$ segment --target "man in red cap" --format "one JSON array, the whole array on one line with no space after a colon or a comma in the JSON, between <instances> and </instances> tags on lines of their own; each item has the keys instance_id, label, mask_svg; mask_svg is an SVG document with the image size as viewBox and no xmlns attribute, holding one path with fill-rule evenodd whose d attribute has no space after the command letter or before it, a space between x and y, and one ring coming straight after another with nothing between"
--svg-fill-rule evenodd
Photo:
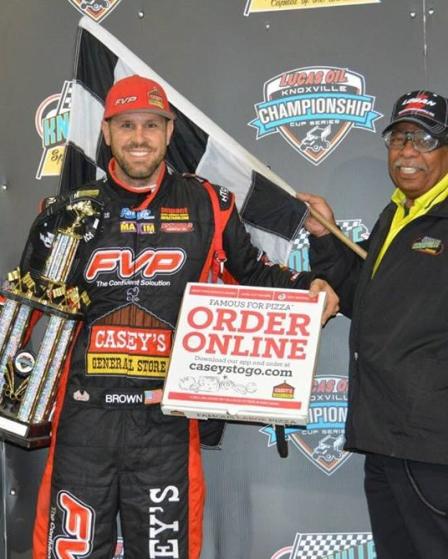
<instances>
[{"instance_id":1,"label":"man in red cap","mask_svg":"<svg viewBox=\"0 0 448 559\"><path fill-rule=\"evenodd\" d=\"M198 421L163 415L159 405L171 347L172 336L186 282L207 280L213 256L216 225L212 197L216 202L222 222L222 243L227 257L226 268L241 283L247 284L325 290L329 296L325 319L337 312L337 299L326 282L309 273L298 274L271 264L251 243L236 210L233 195L224 187L205 186L201 181L169 171L164 161L175 118L161 85L138 75L119 80L107 93L102 131L113 156L109 163L107 179L88 185L71 196L94 196L103 206L102 222L95 237L82 246L70 284L86 290L92 302L86 313L85 322L77 337L61 383L53 421L52 445L39 496L33 546L35 559L82 557L104 559L113 557L117 538L116 519L119 512L126 558L146 558L197 559L200 555L204 488L200 454ZM34 251L42 262L47 254L39 239L46 238L46 231L34 230ZM58 215L38 220L41 228L58 226Z\"/></svg>"},{"instance_id":2,"label":"man in red cap","mask_svg":"<svg viewBox=\"0 0 448 559\"><path fill-rule=\"evenodd\" d=\"M447 559L448 551L448 322L445 311L448 306L448 254L446 245L448 241L448 98L421 89L401 96L394 106L391 121L382 133L388 152L389 174L396 188L388 205L383 211L364 246L369 249L365 263L312 218L307 221L306 227L310 232L310 259L314 270L326 271L341 298L341 312L352 318L350 338L351 355L348 415L346 425L346 450L365 453L365 488L375 544L378 559ZM334 223L333 213L324 199L308 194L298 195Z\"/></svg>"},{"instance_id":3,"label":"man in red cap","mask_svg":"<svg viewBox=\"0 0 448 559\"><path fill-rule=\"evenodd\" d=\"M166 150L173 132L173 123L175 116L171 110L165 92L156 82L136 76L131 76L116 83L107 96L103 124L102 128L105 140L110 147L114 157L111 161L109 170L124 188L136 192L146 192L155 187L165 171L164 161Z\"/></svg>"}]
</instances>

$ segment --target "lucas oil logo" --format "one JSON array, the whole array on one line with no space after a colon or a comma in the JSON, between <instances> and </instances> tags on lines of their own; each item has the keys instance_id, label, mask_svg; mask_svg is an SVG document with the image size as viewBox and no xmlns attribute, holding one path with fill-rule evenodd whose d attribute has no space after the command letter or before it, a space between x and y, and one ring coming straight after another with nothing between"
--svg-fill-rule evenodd
<instances>
[{"instance_id":1,"label":"lucas oil logo","mask_svg":"<svg viewBox=\"0 0 448 559\"><path fill-rule=\"evenodd\" d=\"M36 130L41 138L43 151L36 175L36 178L40 180L43 176L57 176L60 174L69 127L72 89L72 81L65 81L63 85L61 93L51 95L44 100L39 106L35 115L35 124Z\"/></svg>"},{"instance_id":2,"label":"lucas oil logo","mask_svg":"<svg viewBox=\"0 0 448 559\"><path fill-rule=\"evenodd\" d=\"M375 97L365 94L365 77L345 68L323 66L321 67L306 67L286 71L264 83L264 100L254 105L257 117L248 124L257 129L257 140L271 134L278 133L301 155L314 165L319 165L341 142L353 127L375 132L375 121L383 115L374 110Z\"/></svg>"},{"instance_id":3,"label":"lucas oil logo","mask_svg":"<svg viewBox=\"0 0 448 559\"><path fill-rule=\"evenodd\" d=\"M81 14L89 16L92 19L97 22L101 21L111 13L119 4L122 0L68 0Z\"/></svg>"},{"instance_id":4,"label":"lucas oil logo","mask_svg":"<svg viewBox=\"0 0 448 559\"><path fill-rule=\"evenodd\" d=\"M347 398L348 380L346 376L332 375L318 375L314 378L310 404L307 428L285 427L285 436L296 448L320 470L327 475L331 475L350 457L350 453L343 450L344 438L343 432L347 413ZM268 445L270 447L276 444L275 430L270 425L259 430L269 438Z\"/></svg>"},{"instance_id":5,"label":"lucas oil logo","mask_svg":"<svg viewBox=\"0 0 448 559\"><path fill-rule=\"evenodd\" d=\"M376 559L377 555L374 546L372 535L369 533L297 533L294 540L293 544L282 548L272 555L271 559L314 559L318 558L337 559Z\"/></svg>"},{"instance_id":6,"label":"lucas oil logo","mask_svg":"<svg viewBox=\"0 0 448 559\"><path fill-rule=\"evenodd\" d=\"M309 254L309 234L305 229L301 229L299 235L293 242L293 248L290 254L288 266L292 269L299 271L310 271ZM357 219L337 220L337 224L343 233L355 243L365 240L369 237L369 231L365 224L363 224L361 219Z\"/></svg>"}]
</instances>

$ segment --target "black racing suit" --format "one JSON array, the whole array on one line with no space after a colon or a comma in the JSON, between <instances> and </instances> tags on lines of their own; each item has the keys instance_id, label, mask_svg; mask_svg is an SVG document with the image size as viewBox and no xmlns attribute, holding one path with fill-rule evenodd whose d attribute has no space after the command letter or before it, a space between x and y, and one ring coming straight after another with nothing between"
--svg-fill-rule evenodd
<instances>
[{"instance_id":1,"label":"black racing suit","mask_svg":"<svg viewBox=\"0 0 448 559\"><path fill-rule=\"evenodd\" d=\"M53 441L39 496L34 542L34 559L81 557L100 559L113 557L116 543L116 516L119 511L126 557L134 559L153 558L198 559L200 552L204 492L197 421L163 415L158 404L166 371L172 336L186 282L199 281L208 265L214 233L214 217L209 194L199 180L166 173L157 191L151 196L129 193L111 178L83 188L80 195L97 196L103 205L103 219L95 237L81 245L71 280L88 292L91 302L73 348L60 388L53 420ZM228 271L242 284L308 288L312 275L298 274L269 263L251 243L233 203L233 196L225 189L216 188L222 211L230 210L223 236ZM54 210L53 215L36 221L23 260L24 268L39 269L49 250L43 243L59 218Z\"/></svg>"}]
</instances>

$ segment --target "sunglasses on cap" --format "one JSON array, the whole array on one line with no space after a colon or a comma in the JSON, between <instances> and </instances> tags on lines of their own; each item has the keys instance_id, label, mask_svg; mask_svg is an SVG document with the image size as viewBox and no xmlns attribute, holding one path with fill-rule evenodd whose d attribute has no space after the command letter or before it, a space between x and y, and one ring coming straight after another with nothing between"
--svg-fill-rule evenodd
<instances>
[{"instance_id":1,"label":"sunglasses on cap","mask_svg":"<svg viewBox=\"0 0 448 559\"><path fill-rule=\"evenodd\" d=\"M415 150L421 153L431 152L447 142L436 138L424 130L419 129L414 131L408 131L388 130L383 136L384 141L388 149L403 149L407 142L411 141Z\"/></svg>"}]
</instances>

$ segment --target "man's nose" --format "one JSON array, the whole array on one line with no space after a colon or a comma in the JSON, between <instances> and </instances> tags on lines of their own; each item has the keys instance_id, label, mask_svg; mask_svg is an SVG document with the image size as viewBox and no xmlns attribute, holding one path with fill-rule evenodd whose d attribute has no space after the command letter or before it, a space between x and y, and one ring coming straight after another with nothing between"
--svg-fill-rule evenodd
<instances>
[{"instance_id":1,"label":"man's nose","mask_svg":"<svg viewBox=\"0 0 448 559\"><path fill-rule=\"evenodd\" d=\"M134 129L133 139L134 141L139 143L145 141L146 141L146 139L145 130L143 126L136 126Z\"/></svg>"},{"instance_id":2,"label":"man's nose","mask_svg":"<svg viewBox=\"0 0 448 559\"><path fill-rule=\"evenodd\" d=\"M401 150L402 154L406 156L414 156L419 153L415 148L413 140L411 138L407 137L403 146Z\"/></svg>"}]
</instances>

